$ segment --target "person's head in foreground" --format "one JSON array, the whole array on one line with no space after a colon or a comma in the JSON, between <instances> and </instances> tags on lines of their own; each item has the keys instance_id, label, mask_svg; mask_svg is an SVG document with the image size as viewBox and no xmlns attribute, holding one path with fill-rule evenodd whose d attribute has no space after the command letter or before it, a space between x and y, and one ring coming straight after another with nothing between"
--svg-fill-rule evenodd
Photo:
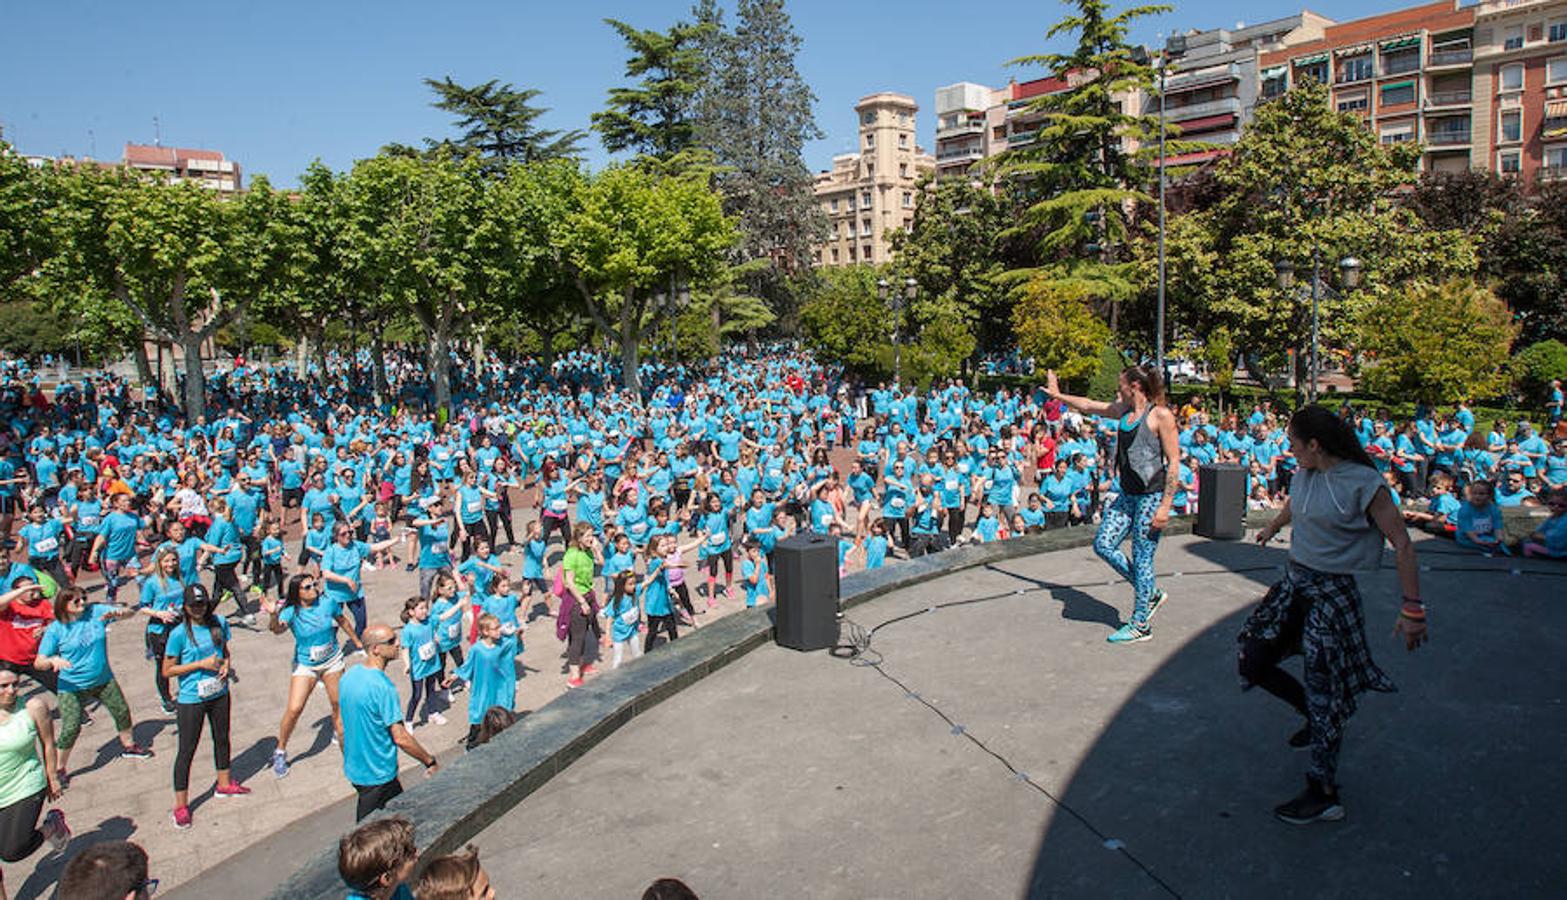
<instances>
[{"instance_id":1,"label":"person's head in foreground","mask_svg":"<svg viewBox=\"0 0 1567 900\"><path fill-rule=\"evenodd\" d=\"M387 900L408 877L417 859L413 824L405 818L395 816L365 822L339 840L338 867L340 876L350 889L371 900Z\"/></svg>"},{"instance_id":2,"label":"person's head in foreground","mask_svg":"<svg viewBox=\"0 0 1567 900\"><path fill-rule=\"evenodd\" d=\"M57 888L57 896L74 900L145 900L156 890L157 880L148 878L148 855L139 845L126 841L110 841L88 847L75 855L67 864L61 875Z\"/></svg>"}]
</instances>

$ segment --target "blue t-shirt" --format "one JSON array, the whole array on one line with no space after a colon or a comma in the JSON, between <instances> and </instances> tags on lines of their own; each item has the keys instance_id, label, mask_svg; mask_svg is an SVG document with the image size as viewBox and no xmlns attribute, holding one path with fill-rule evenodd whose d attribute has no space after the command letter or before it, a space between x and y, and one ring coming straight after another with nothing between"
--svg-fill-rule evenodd
<instances>
[{"instance_id":1,"label":"blue t-shirt","mask_svg":"<svg viewBox=\"0 0 1567 900\"><path fill-rule=\"evenodd\" d=\"M58 519L47 519L42 524L27 523L19 529L20 536L28 542L28 557L45 560L57 559L60 554L60 539L63 532L63 525Z\"/></svg>"},{"instance_id":2,"label":"blue t-shirt","mask_svg":"<svg viewBox=\"0 0 1567 900\"><path fill-rule=\"evenodd\" d=\"M74 692L97 688L113 678L107 655L105 618L117 608L106 604L89 604L77 618L68 624L57 620L50 622L43 634L38 651L39 656L62 656L70 666L58 673L60 690Z\"/></svg>"},{"instance_id":3,"label":"blue t-shirt","mask_svg":"<svg viewBox=\"0 0 1567 900\"><path fill-rule=\"evenodd\" d=\"M103 521L100 532L105 542L102 552L104 560L124 562L133 559L135 555L136 538L141 526L141 520L135 515L116 511L107 516Z\"/></svg>"},{"instance_id":4,"label":"blue t-shirt","mask_svg":"<svg viewBox=\"0 0 1567 900\"><path fill-rule=\"evenodd\" d=\"M544 577L544 565L547 543L539 538L525 542L522 577L526 579L540 579Z\"/></svg>"},{"instance_id":5,"label":"blue t-shirt","mask_svg":"<svg viewBox=\"0 0 1567 900\"><path fill-rule=\"evenodd\" d=\"M320 564L323 571L351 579L355 585L353 589L333 579L321 579L325 586L324 596L334 597L340 603L346 604L351 601L363 598L362 565L370 556L369 544L355 540L346 546L334 541L323 551Z\"/></svg>"},{"instance_id":6,"label":"blue t-shirt","mask_svg":"<svg viewBox=\"0 0 1567 900\"><path fill-rule=\"evenodd\" d=\"M197 662L216 655L222 656L214 642L210 628L181 622L171 626L164 656L182 665ZM206 669L196 669L179 676L178 703L193 704L225 695L228 690L226 680L218 678L217 673ZM226 619L220 615L213 615L225 647L230 643L230 630Z\"/></svg>"},{"instance_id":7,"label":"blue t-shirt","mask_svg":"<svg viewBox=\"0 0 1567 900\"><path fill-rule=\"evenodd\" d=\"M742 582L744 589L746 607L754 607L759 600L768 596L767 567L764 556L755 561L747 559L742 562L741 569ZM756 575L756 584L752 583L752 576Z\"/></svg>"},{"instance_id":8,"label":"blue t-shirt","mask_svg":"<svg viewBox=\"0 0 1567 900\"><path fill-rule=\"evenodd\" d=\"M165 581L159 573L143 579L141 587L140 598L141 606L158 612L171 610L178 611L182 605L185 584L182 579L176 578ZM170 626L156 619L149 619L146 630L153 634L163 634Z\"/></svg>"},{"instance_id":9,"label":"blue t-shirt","mask_svg":"<svg viewBox=\"0 0 1567 900\"><path fill-rule=\"evenodd\" d=\"M515 706L515 644L509 639L503 639L492 645L482 640L472 645L466 658L456 671L456 676L469 684L468 717L470 725L479 725L489 707L500 706L510 711ZM390 703L395 708L398 697L393 689ZM392 775L396 774L393 764Z\"/></svg>"},{"instance_id":10,"label":"blue t-shirt","mask_svg":"<svg viewBox=\"0 0 1567 900\"><path fill-rule=\"evenodd\" d=\"M444 569L450 566L450 525L444 520L438 524L421 526L418 534L419 548L418 569Z\"/></svg>"},{"instance_id":11,"label":"blue t-shirt","mask_svg":"<svg viewBox=\"0 0 1567 900\"><path fill-rule=\"evenodd\" d=\"M296 665L317 665L330 659L338 652L337 635L338 625L336 621L341 609L339 597L324 592L313 605L290 605L279 613L279 621L289 628L295 642L294 661Z\"/></svg>"},{"instance_id":12,"label":"blue t-shirt","mask_svg":"<svg viewBox=\"0 0 1567 900\"><path fill-rule=\"evenodd\" d=\"M397 777L397 750L390 733L391 727L404 721L397 690L386 673L366 665L351 667L342 677L339 686L339 702L344 731L342 744L345 776L355 786L374 786L388 783Z\"/></svg>"},{"instance_id":13,"label":"blue t-shirt","mask_svg":"<svg viewBox=\"0 0 1567 900\"><path fill-rule=\"evenodd\" d=\"M412 681L420 681L438 672L441 667L441 659L436 637L434 620L427 618L424 623L412 618L400 628L399 645L409 652L409 674Z\"/></svg>"}]
</instances>

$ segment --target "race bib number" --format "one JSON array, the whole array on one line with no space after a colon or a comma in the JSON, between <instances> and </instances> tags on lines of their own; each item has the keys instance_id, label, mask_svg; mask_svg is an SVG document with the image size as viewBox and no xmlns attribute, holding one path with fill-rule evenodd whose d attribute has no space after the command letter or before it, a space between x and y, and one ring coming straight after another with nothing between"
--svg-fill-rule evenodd
<instances>
[{"instance_id":1,"label":"race bib number","mask_svg":"<svg viewBox=\"0 0 1567 900\"><path fill-rule=\"evenodd\" d=\"M58 547L58 539L53 537L48 537L38 540L33 544L32 551L37 554L49 553L55 551Z\"/></svg>"},{"instance_id":2,"label":"race bib number","mask_svg":"<svg viewBox=\"0 0 1567 900\"><path fill-rule=\"evenodd\" d=\"M470 501L465 504L465 510L470 513L478 513L482 511L483 506L482 501L476 501Z\"/></svg>"},{"instance_id":3,"label":"race bib number","mask_svg":"<svg viewBox=\"0 0 1567 900\"><path fill-rule=\"evenodd\" d=\"M1478 534L1490 534L1493 530L1493 522L1488 518L1475 521L1473 531Z\"/></svg>"},{"instance_id":4,"label":"race bib number","mask_svg":"<svg viewBox=\"0 0 1567 900\"><path fill-rule=\"evenodd\" d=\"M100 521L100 517L96 515L87 515L85 514L80 517L80 524L85 528L93 527L98 525Z\"/></svg>"},{"instance_id":5,"label":"race bib number","mask_svg":"<svg viewBox=\"0 0 1567 900\"><path fill-rule=\"evenodd\" d=\"M518 629L516 625L511 623L506 623L501 625L501 633L505 636L512 636L516 634Z\"/></svg>"},{"instance_id":6,"label":"race bib number","mask_svg":"<svg viewBox=\"0 0 1567 900\"><path fill-rule=\"evenodd\" d=\"M945 482L945 489L948 491L958 491L961 483L956 479L947 479Z\"/></svg>"},{"instance_id":7,"label":"race bib number","mask_svg":"<svg viewBox=\"0 0 1567 900\"><path fill-rule=\"evenodd\" d=\"M567 507L567 501L564 499L555 499L550 501L549 507L552 512L563 513Z\"/></svg>"},{"instance_id":8,"label":"race bib number","mask_svg":"<svg viewBox=\"0 0 1567 900\"><path fill-rule=\"evenodd\" d=\"M318 664L323 662L330 658L334 650L334 645L329 643L311 646L307 652L307 658L311 664Z\"/></svg>"},{"instance_id":9,"label":"race bib number","mask_svg":"<svg viewBox=\"0 0 1567 900\"><path fill-rule=\"evenodd\" d=\"M902 508L906 505L906 501L902 496L898 496L891 499L891 505L896 508Z\"/></svg>"},{"instance_id":10,"label":"race bib number","mask_svg":"<svg viewBox=\"0 0 1567 900\"><path fill-rule=\"evenodd\" d=\"M197 683L197 694L199 698L203 700L210 699L219 695L223 692L225 685L224 680L216 677L208 677Z\"/></svg>"},{"instance_id":11,"label":"race bib number","mask_svg":"<svg viewBox=\"0 0 1567 900\"><path fill-rule=\"evenodd\" d=\"M640 535L646 531L648 526L646 522L636 522L631 524L630 529L633 534Z\"/></svg>"},{"instance_id":12,"label":"race bib number","mask_svg":"<svg viewBox=\"0 0 1567 900\"><path fill-rule=\"evenodd\" d=\"M457 639L461 637L461 621L454 621L446 627L445 632L448 638L453 639Z\"/></svg>"},{"instance_id":13,"label":"race bib number","mask_svg":"<svg viewBox=\"0 0 1567 900\"><path fill-rule=\"evenodd\" d=\"M821 528L825 529L831 525L833 518L832 514L828 513L823 513L819 518L819 524Z\"/></svg>"},{"instance_id":14,"label":"race bib number","mask_svg":"<svg viewBox=\"0 0 1567 900\"><path fill-rule=\"evenodd\" d=\"M723 544L727 538L727 534L723 533L717 533L709 536L708 541L710 545L719 546Z\"/></svg>"},{"instance_id":15,"label":"race bib number","mask_svg":"<svg viewBox=\"0 0 1567 900\"><path fill-rule=\"evenodd\" d=\"M427 641L417 646L417 652L418 658L422 661L428 661L434 658L436 654L436 648L432 642Z\"/></svg>"},{"instance_id":16,"label":"race bib number","mask_svg":"<svg viewBox=\"0 0 1567 900\"><path fill-rule=\"evenodd\" d=\"M618 616L622 622L628 624L632 624L637 622L639 618L639 614L636 607L632 606Z\"/></svg>"}]
</instances>

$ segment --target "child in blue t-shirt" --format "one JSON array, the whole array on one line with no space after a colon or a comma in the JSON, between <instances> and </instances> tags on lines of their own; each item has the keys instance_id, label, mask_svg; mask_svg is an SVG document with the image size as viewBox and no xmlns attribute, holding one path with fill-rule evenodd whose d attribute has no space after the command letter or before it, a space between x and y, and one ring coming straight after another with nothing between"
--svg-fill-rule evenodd
<instances>
[{"instance_id":1,"label":"child in blue t-shirt","mask_svg":"<svg viewBox=\"0 0 1567 900\"><path fill-rule=\"evenodd\" d=\"M1523 554L1529 557L1542 557L1556 559L1567 559L1567 489L1556 488L1547 495L1546 501L1551 514L1524 542L1522 546Z\"/></svg>"},{"instance_id":2,"label":"child in blue t-shirt","mask_svg":"<svg viewBox=\"0 0 1567 900\"><path fill-rule=\"evenodd\" d=\"M1453 478L1445 472L1436 472L1431 475L1429 483L1430 493L1425 510L1404 510L1403 515L1406 522L1436 534L1454 535L1456 528L1456 516L1462 504L1457 497L1457 486Z\"/></svg>"},{"instance_id":3,"label":"child in blue t-shirt","mask_svg":"<svg viewBox=\"0 0 1567 900\"><path fill-rule=\"evenodd\" d=\"M750 609L761 603L765 603L769 595L767 564L761 553L759 545L754 541L747 541L745 548L746 557L741 566L741 578L745 596L745 606Z\"/></svg>"},{"instance_id":4,"label":"child in blue t-shirt","mask_svg":"<svg viewBox=\"0 0 1567 900\"><path fill-rule=\"evenodd\" d=\"M281 520L273 518L268 521L260 548L261 552L262 573L259 588L263 594L271 587L275 586L277 599L280 603L284 601L284 582L283 563L284 547Z\"/></svg>"},{"instance_id":5,"label":"child in blue t-shirt","mask_svg":"<svg viewBox=\"0 0 1567 900\"><path fill-rule=\"evenodd\" d=\"M428 721L437 725L446 725L446 718L434 707L442 688L442 659L438 649L435 625L430 620L430 604L426 599L415 596L407 599L400 617L404 624L400 631L399 642L404 663L409 675L411 690L404 717L416 727ZM416 719L415 715L420 709L422 700L425 719Z\"/></svg>"},{"instance_id":6,"label":"child in blue t-shirt","mask_svg":"<svg viewBox=\"0 0 1567 900\"><path fill-rule=\"evenodd\" d=\"M629 658L634 660L642 655L642 643L639 638L641 629L641 612L636 585L638 576L628 567L615 575L604 607L600 614L610 621L610 634L612 643L611 670L619 668L628 652Z\"/></svg>"},{"instance_id":7,"label":"child in blue t-shirt","mask_svg":"<svg viewBox=\"0 0 1567 900\"><path fill-rule=\"evenodd\" d=\"M1502 539L1504 532L1503 518L1499 507L1493 502L1494 492L1492 484L1487 481L1476 481L1469 484L1467 501L1461 505L1455 516L1456 529L1455 538L1457 545L1478 550L1488 555L1507 551Z\"/></svg>"}]
</instances>

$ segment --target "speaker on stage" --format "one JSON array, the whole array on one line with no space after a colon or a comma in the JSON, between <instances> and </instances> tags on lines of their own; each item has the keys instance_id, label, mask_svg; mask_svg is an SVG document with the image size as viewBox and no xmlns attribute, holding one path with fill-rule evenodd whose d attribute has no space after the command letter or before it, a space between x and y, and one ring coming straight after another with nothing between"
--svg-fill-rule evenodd
<instances>
[{"instance_id":1,"label":"speaker on stage","mask_svg":"<svg viewBox=\"0 0 1567 900\"><path fill-rule=\"evenodd\" d=\"M1198 486L1198 509L1193 531L1198 535L1214 539L1234 540L1243 538L1245 531L1246 489L1247 473L1244 467L1234 464L1204 464L1199 467Z\"/></svg>"},{"instance_id":2,"label":"speaker on stage","mask_svg":"<svg viewBox=\"0 0 1567 900\"><path fill-rule=\"evenodd\" d=\"M781 646L804 651L826 649L836 646L839 635L838 611L839 585L837 562L837 538L806 530L776 544L773 557L777 594L775 640Z\"/></svg>"}]
</instances>

